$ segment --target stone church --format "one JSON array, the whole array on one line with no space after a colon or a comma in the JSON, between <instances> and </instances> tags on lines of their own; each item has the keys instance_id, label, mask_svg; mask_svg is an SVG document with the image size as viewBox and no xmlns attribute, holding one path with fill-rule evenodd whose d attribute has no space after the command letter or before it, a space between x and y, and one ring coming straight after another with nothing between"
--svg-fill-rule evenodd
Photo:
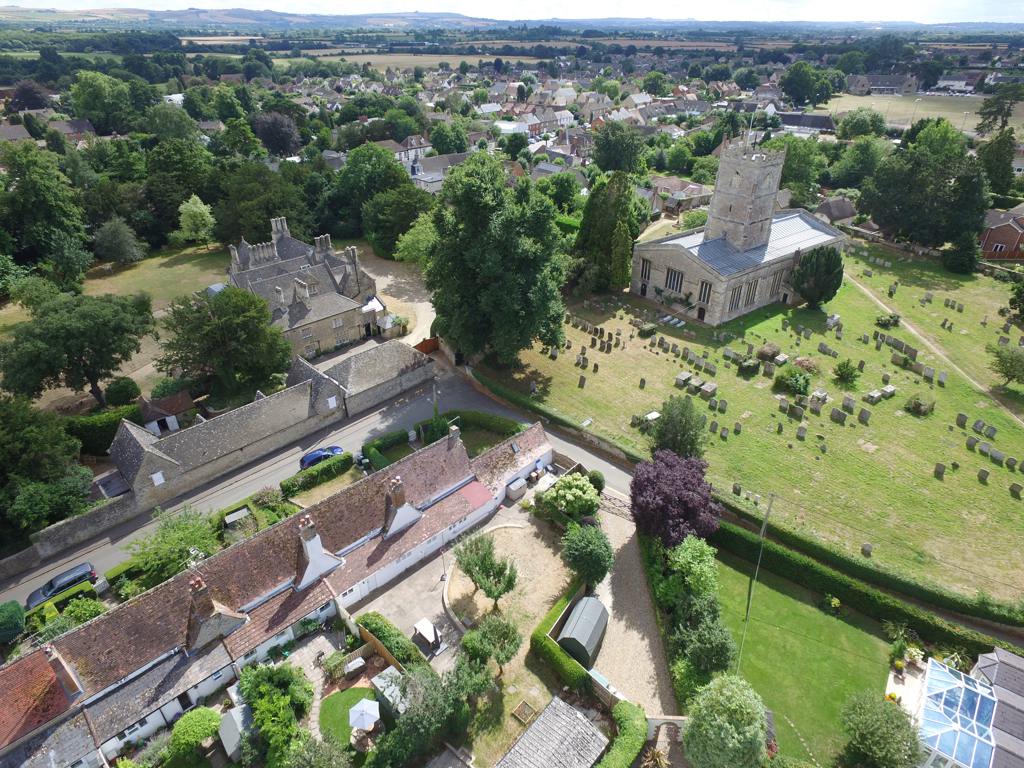
<instances>
[{"instance_id":1,"label":"stone church","mask_svg":"<svg viewBox=\"0 0 1024 768\"><path fill-rule=\"evenodd\" d=\"M272 323L280 328L295 352L308 359L371 336L393 337L401 331L376 295L376 282L361 268L354 245L335 253L329 235L321 235L310 245L291 236L285 218L271 219L272 241L252 245L243 240L236 246L229 246L230 255L229 278L231 284L257 294L267 301L272 315Z\"/></svg>"},{"instance_id":2,"label":"stone church","mask_svg":"<svg viewBox=\"0 0 1024 768\"><path fill-rule=\"evenodd\" d=\"M769 151L735 142L723 148L706 227L634 245L630 292L659 301L701 322L716 326L772 303L796 304L801 300L789 284L789 278L802 253L821 246L842 247L844 235L803 209L774 210L785 156L785 151Z\"/></svg>"}]
</instances>

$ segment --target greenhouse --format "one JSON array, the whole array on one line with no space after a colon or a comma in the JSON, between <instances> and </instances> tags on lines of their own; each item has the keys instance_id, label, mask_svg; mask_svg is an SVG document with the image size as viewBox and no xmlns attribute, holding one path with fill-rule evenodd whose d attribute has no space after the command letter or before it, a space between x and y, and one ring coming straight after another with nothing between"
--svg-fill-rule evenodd
<instances>
[{"instance_id":1,"label":"greenhouse","mask_svg":"<svg viewBox=\"0 0 1024 768\"><path fill-rule=\"evenodd\" d=\"M930 768L991 768L995 746L992 728L997 702L992 688L933 659L929 659L921 708L917 719L920 726L920 737L927 755L921 765Z\"/></svg>"}]
</instances>

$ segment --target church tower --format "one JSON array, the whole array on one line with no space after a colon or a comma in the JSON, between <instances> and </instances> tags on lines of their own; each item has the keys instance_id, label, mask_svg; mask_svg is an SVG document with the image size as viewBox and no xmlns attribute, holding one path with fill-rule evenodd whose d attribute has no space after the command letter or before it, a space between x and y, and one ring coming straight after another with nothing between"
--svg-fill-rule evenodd
<instances>
[{"instance_id":1,"label":"church tower","mask_svg":"<svg viewBox=\"0 0 1024 768\"><path fill-rule=\"evenodd\" d=\"M738 140L723 147L720 157L715 189L710 203L708 220L705 229L705 241L724 236L730 245L740 252L765 245L769 237L777 192L779 188L785 151L765 151L755 147L746 146Z\"/></svg>"}]
</instances>

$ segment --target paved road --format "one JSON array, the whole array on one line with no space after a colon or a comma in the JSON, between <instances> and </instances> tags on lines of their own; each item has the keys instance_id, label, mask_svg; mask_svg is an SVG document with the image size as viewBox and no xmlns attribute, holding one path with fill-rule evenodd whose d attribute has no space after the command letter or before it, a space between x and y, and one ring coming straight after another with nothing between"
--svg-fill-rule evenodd
<instances>
[{"instance_id":1,"label":"paved road","mask_svg":"<svg viewBox=\"0 0 1024 768\"><path fill-rule=\"evenodd\" d=\"M248 465L168 505L170 510L180 510L186 505L205 511L217 510L237 502L264 487L274 486L297 471L300 456L316 447L337 444L348 450L357 450L368 439L381 433L407 427L432 415L432 388L428 386L392 401L381 409L355 418L321 431ZM127 559L127 546L131 541L152 532L155 525L150 514L143 514L72 550L17 579L0 584L0 602L13 599L23 603L29 593L48 579L71 565L88 559L100 573ZM438 378L438 403L441 410L456 408L488 411L530 422L534 420L530 415L504 407L476 390L460 376L449 369L441 369ZM577 458L588 467L603 471L609 486L622 492L627 492L631 475L590 450L551 434L551 442L557 451Z\"/></svg>"}]
</instances>

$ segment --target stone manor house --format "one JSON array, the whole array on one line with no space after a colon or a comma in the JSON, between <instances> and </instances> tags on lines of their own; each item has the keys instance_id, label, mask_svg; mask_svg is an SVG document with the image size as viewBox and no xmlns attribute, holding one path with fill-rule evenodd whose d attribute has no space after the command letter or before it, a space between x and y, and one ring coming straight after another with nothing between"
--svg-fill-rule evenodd
<instances>
[{"instance_id":1,"label":"stone manor house","mask_svg":"<svg viewBox=\"0 0 1024 768\"><path fill-rule=\"evenodd\" d=\"M775 211L775 204L786 152L770 152L735 141L723 149L706 227L634 245L630 292L644 297L657 298L674 309L713 327L772 303L795 304L801 299L789 286L789 277L804 252L822 246L842 247L844 235L803 209Z\"/></svg>"},{"instance_id":2,"label":"stone manor house","mask_svg":"<svg viewBox=\"0 0 1024 768\"><path fill-rule=\"evenodd\" d=\"M376 282L361 268L355 247L351 246L338 253L333 250L330 235L320 235L312 246L291 236L284 217L271 219L272 241L252 245L243 240L236 246L229 246L231 258L228 277L232 285L251 291L266 300L272 313L272 323L280 328L296 353L309 358L373 336L391 338L400 334L401 330L376 295Z\"/></svg>"}]
</instances>

